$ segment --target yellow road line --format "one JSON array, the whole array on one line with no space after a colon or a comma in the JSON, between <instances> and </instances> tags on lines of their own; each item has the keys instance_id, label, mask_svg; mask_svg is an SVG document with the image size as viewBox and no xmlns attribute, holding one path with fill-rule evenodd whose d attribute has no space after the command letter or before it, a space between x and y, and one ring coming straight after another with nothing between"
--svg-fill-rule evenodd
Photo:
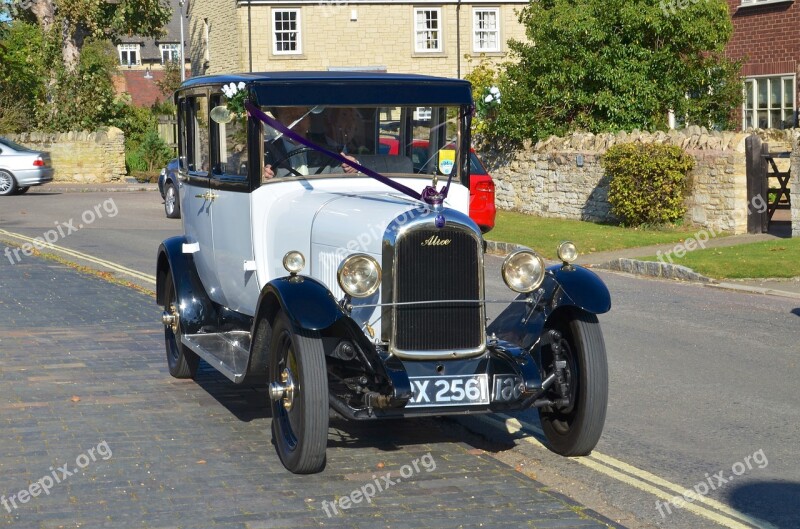
<instances>
[{"instance_id":1,"label":"yellow road line","mask_svg":"<svg viewBox=\"0 0 800 529\"><path fill-rule=\"evenodd\" d=\"M36 244L37 249L41 248L55 251L105 267L112 270L117 273L127 275L154 285L156 284L156 278L152 276L124 266L80 252L50 243L43 241L40 237L37 241L34 238L0 229L0 235L4 235L13 239L17 239L29 243Z\"/></svg>"},{"instance_id":2,"label":"yellow road line","mask_svg":"<svg viewBox=\"0 0 800 529\"><path fill-rule=\"evenodd\" d=\"M683 492L693 489L678 485L605 454L594 451L588 456L571 458L571 460L664 500L669 501L677 495L682 496ZM695 494L694 503L684 502L680 508L701 516L729 529L749 529L754 526L764 529L776 529L773 525L740 512L714 499ZM531 424L522 423L517 419L504 414L496 415L504 421L488 416L477 416L480 420L502 427L512 434L525 430L543 436L542 430ZM526 442L542 449L547 449L537 438L526 434L522 439ZM709 508L697 505L697 501L711 507ZM671 504L670 508L680 509Z\"/></svg>"}]
</instances>

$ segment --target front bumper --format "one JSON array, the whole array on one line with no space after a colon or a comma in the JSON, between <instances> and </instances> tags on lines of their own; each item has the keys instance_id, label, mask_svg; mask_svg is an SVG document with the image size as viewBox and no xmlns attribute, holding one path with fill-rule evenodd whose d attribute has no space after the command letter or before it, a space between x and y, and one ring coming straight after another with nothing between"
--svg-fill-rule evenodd
<instances>
[{"instance_id":1,"label":"front bumper","mask_svg":"<svg viewBox=\"0 0 800 529\"><path fill-rule=\"evenodd\" d=\"M30 169L14 171L14 176L18 186L21 187L36 186L51 182L53 180L54 170L52 167L38 167Z\"/></svg>"}]
</instances>

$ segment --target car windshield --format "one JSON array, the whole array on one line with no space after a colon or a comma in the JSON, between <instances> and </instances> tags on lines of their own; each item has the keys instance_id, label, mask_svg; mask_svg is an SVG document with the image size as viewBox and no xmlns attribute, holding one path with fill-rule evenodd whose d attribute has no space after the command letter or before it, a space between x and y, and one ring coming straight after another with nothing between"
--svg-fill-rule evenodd
<instances>
[{"instance_id":1,"label":"car windshield","mask_svg":"<svg viewBox=\"0 0 800 529\"><path fill-rule=\"evenodd\" d=\"M0 145L4 145L16 151L27 152L34 152L33 150L26 147L20 145L12 141L5 138L0 137Z\"/></svg>"},{"instance_id":2,"label":"car windshield","mask_svg":"<svg viewBox=\"0 0 800 529\"><path fill-rule=\"evenodd\" d=\"M457 106L411 107L341 106L287 107L261 106L262 111L322 149L337 153L381 174L439 176L443 180L452 175L457 182L461 177L461 156L457 147L461 143L464 112ZM314 148L307 147L264 123L263 132L265 164L275 169L276 176L290 176L323 174L343 172L342 160L333 158Z\"/></svg>"}]
</instances>

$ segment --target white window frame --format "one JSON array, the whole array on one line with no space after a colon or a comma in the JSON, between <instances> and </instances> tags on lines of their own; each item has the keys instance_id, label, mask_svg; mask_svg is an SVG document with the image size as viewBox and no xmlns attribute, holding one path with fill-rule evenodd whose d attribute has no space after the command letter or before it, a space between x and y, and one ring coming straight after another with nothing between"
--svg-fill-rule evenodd
<instances>
[{"instance_id":1,"label":"white window frame","mask_svg":"<svg viewBox=\"0 0 800 529\"><path fill-rule=\"evenodd\" d=\"M414 47L415 53L441 53L443 49L442 9L438 7L415 7L413 11L414 13L413 23L414 31ZM434 19L429 17L429 14L435 14L436 28L431 28L430 23ZM434 41L433 35L435 35L435 47L429 47L429 43ZM424 16L423 25L419 25L419 17Z\"/></svg>"},{"instance_id":2,"label":"white window frame","mask_svg":"<svg viewBox=\"0 0 800 529\"><path fill-rule=\"evenodd\" d=\"M500 30L501 22L499 7L477 7L473 9L473 23L472 27L473 37L473 51L477 53L501 52ZM485 27L480 27L480 22L479 15L493 14L495 18L495 26L492 30ZM481 42L486 42L490 40L487 36L494 34L495 46L481 46Z\"/></svg>"},{"instance_id":3,"label":"white window frame","mask_svg":"<svg viewBox=\"0 0 800 529\"><path fill-rule=\"evenodd\" d=\"M301 10L296 8L277 8L272 10L271 21L272 47L272 53L275 55L302 55L302 29ZM276 25L278 21L277 16L284 14L294 14L295 18L295 26L294 31L291 30L277 29ZM278 34L288 34L289 40L279 42L292 42L292 32L294 35L293 40L295 44L295 50L278 50L279 41Z\"/></svg>"},{"instance_id":4,"label":"white window frame","mask_svg":"<svg viewBox=\"0 0 800 529\"><path fill-rule=\"evenodd\" d=\"M752 120L752 126L760 128L758 115L759 111L766 112L767 122L767 128L783 128L784 116L786 111L791 111L792 127L796 119L796 97L797 87L795 74L775 74L747 77L744 81L742 111L742 129L746 130L748 115ZM767 82L767 99L766 108L758 108L758 91L759 81ZM771 83L780 82L781 98L781 106L773 108ZM776 127L772 119L772 111L779 109L781 113L781 123ZM785 87L785 81L791 81L792 93L787 95ZM752 107L748 108L747 96L750 89Z\"/></svg>"},{"instance_id":5,"label":"white window frame","mask_svg":"<svg viewBox=\"0 0 800 529\"><path fill-rule=\"evenodd\" d=\"M177 43L163 43L159 44L161 59L161 63L165 64L168 62L176 62L176 63L180 61L180 45ZM169 59L165 60L165 52L169 53Z\"/></svg>"},{"instance_id":6,"label":"white window frame","mask_svg":"<svg viewBox=\"0 0 800 529\"><path fill-rule=\"evenodd\" d=\"M741 0L740 7L749 7L763 5L767 4L784 3L790 3L794 0Z\"/></svg>"},{"instance_id":7,"label":"white window frame","mask_svg":"<svg viewBox=\"0 0 800 529\"><path fill-rule=\"evenodd\" d=\"M127 43L125 44L118 44L118 54L120 65L125 66L141 65L141 53L140 48L142 47L138 44L133 44ZM136 61L132 62L129 61L130 57L130 52L136 52ZM123 61L123 53L128 53L128 60Z\"/></svg>"}]
</instances>

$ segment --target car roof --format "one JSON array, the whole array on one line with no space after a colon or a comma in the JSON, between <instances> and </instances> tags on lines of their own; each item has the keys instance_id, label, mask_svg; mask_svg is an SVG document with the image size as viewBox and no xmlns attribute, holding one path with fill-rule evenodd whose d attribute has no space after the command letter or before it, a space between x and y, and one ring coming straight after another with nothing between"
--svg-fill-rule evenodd
<instances>
[{"instance_id":1,"label":"car roof","mask_svg":"<svg viewBox=\"0 0 800 529\"><path fill-rule=\"evenodd\" d=\"M184 82L182 88L245 82L254 90L259 105L342 105L472 105L471 86L466 80L410 74L371 72L333 71L287 71L207 75L193 78Z\"/></svg>"}]
</instances>

